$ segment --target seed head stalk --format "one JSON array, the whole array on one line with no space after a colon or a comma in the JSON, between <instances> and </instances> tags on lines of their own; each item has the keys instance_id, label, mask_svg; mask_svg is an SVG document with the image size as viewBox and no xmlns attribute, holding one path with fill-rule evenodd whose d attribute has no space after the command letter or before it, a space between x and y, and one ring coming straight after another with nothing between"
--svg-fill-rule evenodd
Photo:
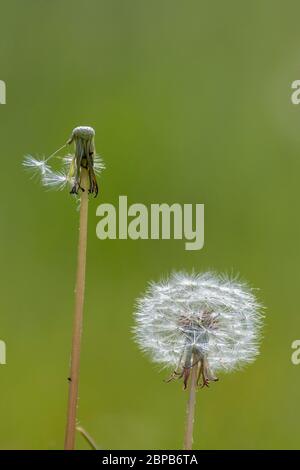
<instances>
[{"instance_id":1,"label":"seed head stalk","mask_svg":"<svg viewBox=\"0 0 300 470\"><path fill-rule=\"evenodd\" d=\"M263 306L257 301L252 289L238 279L214 273L198 273L175 272L161 282L151 282L146 291L136 302L134 335L137 342L142 351L149 353L153 361L174 369L167 382L177 379L183 379L184 388L189 389L184 440L184 450L191 450L193 443L193 432L197 387L206 388L210 383L218 381L217 373L231 371L254 361L259 353L259 343L263 317L262 312Z\"/></svg>"},{"instance_id":2,"label":"seed head stalk","mask_svg":"<svg viewBox=\"0 0 300 470\"><path fill-rule=\"evenodd\" d=\"M85 168L81 168L81 185L84 190L81 194L80 211L79 234L76 283L75 294L75 306L73 326L72 344L70 370L69 383L69 393L67 419L65 438L65 450L74 450L76 429L76 420L78 397L80 358L81 340L83 317L85 286L86 258L87 244L88 205L88 173Z\"/></svg>"},{"instance_id":3,"label":"seed head stalk","mask_svg":"<svg viewBox=\"0 0 300 470\"><path fill-rule=\"evenodd\" d=\"M193 440L193 432L195 413L196 400L197 386L198 368L198 364L195 364L192 368L191 372L191 376L189 392L189 396L187 405L186 416L186 424L184 440L184 450L192 450Z\"/></svg>"},{"instance_id":4,"label":"seed head stalk","mask_svg":"<svg viewBox=\"0 0 300 470\"><path fill-rule=\"evenodd\" d=\"M80 214L77 271L75 294L75 305L69 383L69 394L67 420L65 436L65 450L74 449L75 442L76 418L78 395L81 337L84 303L85 281L88 213L88 193L93 194L95 198L98 193L98 185L96 177L104 170L105 166L100 156L96 154L94 141L95 131L91 126L76 126L66 144L54 152L49 157L40 159L30 155L24 156L23 165L27 170L33 171L34 176L39 176L43 186L54 189L61 190L69 187L71 194L80 197ZM49 161L66 146L74 143L75 150L74 154L69 154L62 159L63 167L58 171L53 169Z\"/></svg>"}]
</instances>

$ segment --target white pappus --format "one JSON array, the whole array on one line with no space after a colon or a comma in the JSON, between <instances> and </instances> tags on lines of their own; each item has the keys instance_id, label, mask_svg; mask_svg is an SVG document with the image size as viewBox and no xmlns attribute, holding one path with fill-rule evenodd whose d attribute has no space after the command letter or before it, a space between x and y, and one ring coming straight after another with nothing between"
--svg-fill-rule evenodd
<instances>
[{"instance_id":1,"label":"white pappus","mask_svg":"<svg viewBox=\"0 0 300 470\"><path fill-rule=\"evenodd\" d=\"M144 296L138 299L135 314L136 325L134 331L136 341L141 349L150 355L153 361L175 369L169 380L182 377L186 389L192 367L197 367L197 383L207 387L209 382L217 380L216 373L240 368L244 365L253 361L259 353L259 340L263 316L261 312L262 307L249 287L245 283L223 276L209 272L200 274L180 272L172 274L166 281L150 284Z\"/></svg>"},{"instance_id":2,"label":"white pappus","mask_svg":"<svg viewBox=\"0 0 300 470\"><path fill-rule=\"evenodd\" d=\"M93 128L86 126L79 126L73 130L70 138L65 145L60 148L48 157L40 159L30 155L25 156L23 162L23 166L27 169L32 171L36 174L40 176L41 181L44 186L53 189L63 190L65 187L69 187L72 194L78 194L79 189L83 190L80 184L81 172L81 168L86 168L88 172L90 184L89 192L97 196L98 190L98 186L95 175L99 175L105 168L102 158L96 154L95 149L94 140L95 132ZM55 155L72 142L75 142L75 153L67 155L63 157L56 157L61 161L62 165L61 169L57 171L52 168L48 163Z\"/></svg>"}]
</instances>

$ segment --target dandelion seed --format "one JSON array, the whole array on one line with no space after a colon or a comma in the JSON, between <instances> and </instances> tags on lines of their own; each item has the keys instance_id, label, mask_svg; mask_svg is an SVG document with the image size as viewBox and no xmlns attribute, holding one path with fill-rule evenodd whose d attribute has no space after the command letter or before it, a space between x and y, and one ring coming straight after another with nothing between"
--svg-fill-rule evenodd
<instances>
[{"instance_id":1,"label":"dandelion seed","mask_svg":"<svg viewBox=\"0 0 300 470\"><path fill-rule=\"evenodd\" d=\"M43 176L46 172L50 170L50 168L48 164L47 165L47 160L43 159L40 160L36 158L31 155L26 155L24 158L23 165L26 169L35 171L34 172L34 174L37 174Z\"/></svg>"},{"instance_id":2,"label":"dandelion seed","mask_svg":"<svg viewBox=\"0 0 300 470\"><path fill-rule=\"evenodd\" d=\"M78 399L79 370L81 338L85 292L85 281L87 241L89 192L97 196L98 192L98 184L96 180L96 174L100 174L104 167L102 159L96 155L94 140L95 132L93 128L85 126L79 126L74 129L70 138L66 144L57 150L48 157L41 160L29 155L24 158L23 166L39 175L42 183L46 187L61 190L70 185L71 193L77 195L80 189L80 195L76 199L79 203L79 232L75 300L73 329L70 367L68 408L65 437L65 450L73 450L75 446L75 435ZM57 157L61 165L60 169L53 169L48 162L65 147L74 142L75 146L75 154L68 154L64 157Z\"/></svg>"},{"instance_id":3,"label":"dandelion seed","mask_svg":"<svg viewBox=\"0 0 300 470\"><path fill-rule=\"evenodd\" d=\"M64 155L63 160L64 164L66 168L69 168L70 166L74 161L74 155L70 154L69 154L65 156Z\"/></svg>"},{"instance_id":4,"label":"dandelion seed","mask_svg":"<svg viewBox=\"0 0 300 470\"><path fill-rule=\"evenodd\" d=\"M64 171L63 170L59 172L55 172L50 169L45 172L42 178L42 182L44 186L54 189L63 190L68 184L72 187L74 179L70 177L68 173Z\"/></svg>"},{"instance_id":5,"label":"dandelion seed","mask_svg":"<svg viewBox=\"0 0 300 470\"><path fill-rule=\"evenodd\" d=\"M94 170L96 174L96 175L100 175L102 171L106 168L101 156L97 154L94 157Z\"/></svg>"}]
</instances>

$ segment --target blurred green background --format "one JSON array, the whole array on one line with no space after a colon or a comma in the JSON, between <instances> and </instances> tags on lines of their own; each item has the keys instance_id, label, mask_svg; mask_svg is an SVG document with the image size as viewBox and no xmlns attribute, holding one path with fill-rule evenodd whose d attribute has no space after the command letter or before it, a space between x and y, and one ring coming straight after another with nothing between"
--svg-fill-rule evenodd
<instances>
[{"instance_id":1,"label":"blurred green background","mask_svg":"<svg viewBox=\"0 0 300 470\"><path fill-rule=\"evenodd\" d=\"M300 159L300 106L291 105L291 82L300 78L300 2L271 0L229 1L131 0L51 0L1 1L0 78L7 84L7 104L0 106L1 157L0 240L1 259L0 338L7 344L7 365L0 365L0 449L61 449L64 437L79 213L67 192L47 192L29 178L21 164L24 153L49 154L64 143L76 125L90 125L96 128L96 146L108 166L101 179L101 196L90 203L89 238L86 297L78 419L103 449L173 449L182 447L186 398L180 383L164 384L168 371L161 371L139 352L131 338L134 302L149 280L156 280L174 269L215 270L238 273L260 290L259 299L267 306L264 339L259 359L244 371L221 376L220 382L198 393L195 449L255 449L299 448L299 402L300 368L291 364L291 341L300 338L299 296L300 224L298 219ZM130 203L205 203L205 248L200 251L185 251L183 241L101 241L96 238L96 206L101 202L116 203L119 195L127 195ZM89 448L78 435L77 448Z\"/></svg>"}]
</instances>

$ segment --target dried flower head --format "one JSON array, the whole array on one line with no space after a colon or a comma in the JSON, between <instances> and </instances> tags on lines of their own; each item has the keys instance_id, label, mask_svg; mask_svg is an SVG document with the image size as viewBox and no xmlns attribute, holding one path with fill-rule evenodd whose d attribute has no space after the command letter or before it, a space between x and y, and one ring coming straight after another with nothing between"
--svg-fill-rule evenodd
<instances>
[{"instance_id":1,"label":"dried flower head","mask_svg":"<svg viewBox=\"0 0 300 470\"><path fill-rule=\"evenodd\" d=\"M95 132L93 128L86 126L79 126L73 130L70 138L65 145L46 158L39 159L29 155L24 158L23 165L26 168L33 171L40 176L42 184L48 188L63 189L69 185L72 194L78 194L79 189L84 190L81 185L81 171L83 167L88 171L89 179L89 192L97 196L98 192L98 187L96 175L101 173L105 166L100 156L96 154L94 140ZM67 145L74 142L75 146L75 154L69 154L61 159L64 167L60 170L56 171L51 168L48 162Z\"/></svg>"},{"instance_id":2,"label":"dried flower head","mask_svg":"<svg viewBox=\"0 0 300 470\"><path fill-rule=\"evenodd\" d=\"M202 386L208 386L209 382L217 380L216 373L235 369L253 361L258 354L258 343L262 321L261 307L250 289L243 283L210 273L197 274L175 273L166 281L158 283L151 283L145 295L138 300L135 316L136 320L136 325L134 329L136 340L142 350L150 354L154 361L175 368L170 380L177 378L183 378L185 389L192 367L198 367L198 385L202 378Z\"/></svg>"}]
</instances>

